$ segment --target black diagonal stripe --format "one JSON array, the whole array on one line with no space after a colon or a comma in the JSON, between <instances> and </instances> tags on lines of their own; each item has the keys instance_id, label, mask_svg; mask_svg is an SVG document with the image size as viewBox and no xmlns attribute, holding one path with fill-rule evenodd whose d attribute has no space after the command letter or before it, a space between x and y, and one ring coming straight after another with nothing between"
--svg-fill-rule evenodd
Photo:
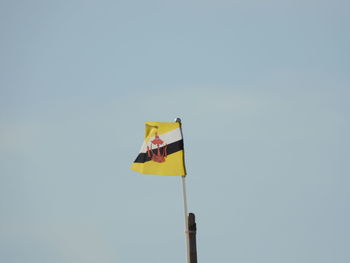
<instances>
[{"instance_id":1,"label":"black diagonal stripe","mask_svg":"<svg viewBox=\"0 0 350 263\"><path fill-rule=\"evenodd\" d=\"M167 155L183 150L183 141L182 139L180 140L167 145ZM147 153L140 153L134 162L137 163L143 163L151 160L151 157L148 157ZM164 146L160 148L161 152L163 152ZM156 147L153 151L155 154L157 151Z\"/></svg>"}]
</instances>

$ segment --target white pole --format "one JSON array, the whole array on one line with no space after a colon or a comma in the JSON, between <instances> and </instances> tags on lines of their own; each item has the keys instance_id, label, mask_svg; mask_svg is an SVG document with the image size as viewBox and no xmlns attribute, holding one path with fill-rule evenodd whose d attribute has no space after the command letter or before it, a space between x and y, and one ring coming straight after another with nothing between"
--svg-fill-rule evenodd
<instances>
[{"instance_id":1,"label":"white pole","mask_svg":"<svg viewBox=\"0 0 350 263\"><path fill-rule=\"evenodd\" d=\"M183 199L184 209L185 230L186 248L187 253L186 259L187 257L187 263L190 263L190 252L189 237L188 218L188 209L186 191L186 186L185 177L187 176L181 176L182 186ZM181 119L176 117L175 122L180 122L181 124ZM183 139L182 131L180 128L181 132L181 136Z\"/></svg>"},{"instance_id":2,"label":"white pole","mask_svg":"<svg viewBox=\"0 0 350 263\"><path fill-rule=\"evenodd\" d=\"M188 209L187 202L186 189L185 176L181 176L182 184L183 199L184 207L184 211L185 227L186 249L187 247L187 263L190 263L190 255L189 238L188 220Z\"/></svg>"}]
</instances>

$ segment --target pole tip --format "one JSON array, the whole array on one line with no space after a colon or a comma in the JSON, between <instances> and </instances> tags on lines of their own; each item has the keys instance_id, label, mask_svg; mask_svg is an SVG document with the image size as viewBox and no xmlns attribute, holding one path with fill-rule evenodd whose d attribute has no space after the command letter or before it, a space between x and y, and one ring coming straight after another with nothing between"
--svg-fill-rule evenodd
<instances>
[{"instance_id":1,"label":"pole tip","mask_svg":"<svg viewBox=\"0 0 350 263\"><path fill-rule=\"evenodd\" d=\"M181 124L181 119L179 118L175 118L175 122L180 122Z\"/></svg>"}]
</instances>

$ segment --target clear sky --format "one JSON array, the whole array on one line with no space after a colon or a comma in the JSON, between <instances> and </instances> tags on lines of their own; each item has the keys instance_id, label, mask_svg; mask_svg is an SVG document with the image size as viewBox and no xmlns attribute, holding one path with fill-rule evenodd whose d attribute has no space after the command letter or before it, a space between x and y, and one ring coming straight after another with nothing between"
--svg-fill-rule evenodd
<instances>
[{"instance_id":1,"label":"clear sky","mask_svg":"<svg viewBox=\"0 0 350 263\"><path fill-rule=\"evenodd\" d=\"M188 175L187 182L190 211L196 212L198 228L197 244L199 263L228 262L253 263L349 263L350 259L349 123L350 67L349 1L335 0L241 0L235 1L215 0L86 1L80 0L47 1L1 0L0 8L0 263L141 263L176 263L185 261L183 214L180 178L175 177L139 175L128 168L137 155L143 139L145 121L171 121L176 117L182 117Z\"/></svg>"}]
</instances>

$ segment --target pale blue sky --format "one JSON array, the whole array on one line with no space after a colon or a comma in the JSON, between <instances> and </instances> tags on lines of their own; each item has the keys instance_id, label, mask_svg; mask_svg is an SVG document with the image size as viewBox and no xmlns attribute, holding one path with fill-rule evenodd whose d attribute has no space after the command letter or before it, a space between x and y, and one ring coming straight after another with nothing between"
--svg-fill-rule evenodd
<instances>
[{"instance_id":1,"label":"pale blue sky","mask_svg":"<svg viewBox=\"0 0 350 263\"><path fill-rule=\"evenodd\" d=\"M196 213L198 226L198 258L201 263L224 262L257 263L346 263L350 261L349 162L350 67L349 2L340 0L198 1L15 1L0 1L0 262L13 263L113 263L176 263L185 261L185 251L180 178L172 177L139 175L129 169L142 143L145 121L171 121L176 117L182 117L188 175L188 193L190 210Z\"/></svg>"}]
</instances>

